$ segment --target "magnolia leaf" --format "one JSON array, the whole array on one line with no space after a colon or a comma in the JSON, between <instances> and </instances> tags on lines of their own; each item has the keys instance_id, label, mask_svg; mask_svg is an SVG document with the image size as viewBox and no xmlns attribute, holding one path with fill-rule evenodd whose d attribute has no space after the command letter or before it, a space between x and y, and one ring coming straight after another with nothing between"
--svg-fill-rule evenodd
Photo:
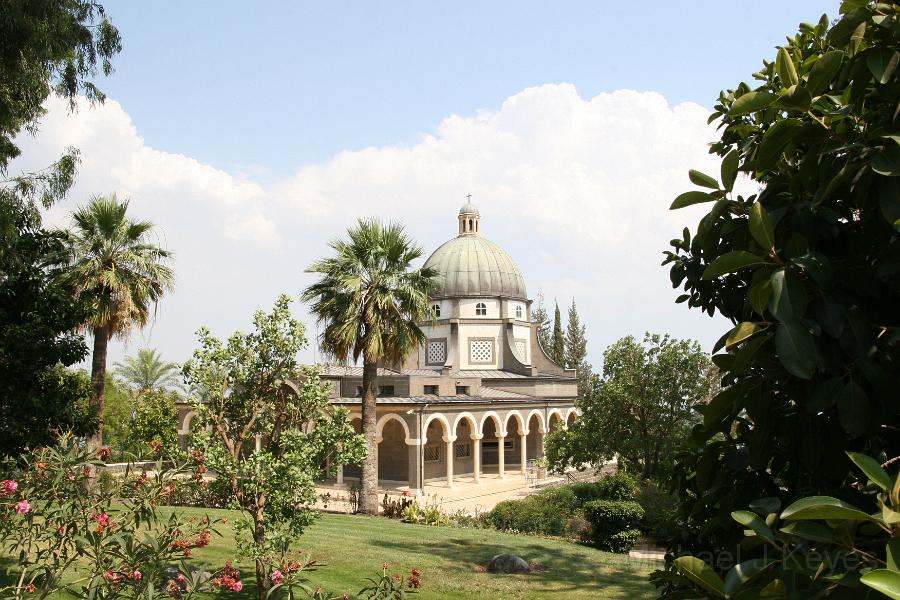
<instances>
[{"instance_id":1,"label":"magnolia leaf","mask_svg":"<svg viewBox=\"0 0 900 600\"><path fill-rule=\"evenodd\" d=\"M778 269L771 274L770 279L772 290L768 306L770 312L782 322L799 320L805 314L809 299L802 282L798 276L789 269Z\"/></svg>"},{"instance_id":2,"label":"magnolia leaf","mask_svg":"<svg viewBox=\"0 0 900 600\"><path fill-rule=\"evenodd\" d=\"M797 85L799 80L795 66L789 52L783 47L779 49L776 59L776 69L781 80L782 85L786 87Z\"/></svg>"},{"instance_id":3,"label":"magnolia leaf","mask_svg":"<svg viewBox=\"0 0 900 600\"><path fill-rule=\"evenodd\" d=\"M733 251L721 255L706 267L702 275L702 280L710 280L725 274L740 270L755 265L766 264L766 259L755 254L745 251Z\"/></svg>"},{"instance_id":4,"label":"magnolia leaf","mask_svg":"<svg viewBox=\"0 0 900 600\"><path fill-rule=\"evenodd\" d=\"M785 525L780 531L805 540L829 543L833 541L833 530L829 527L823 524L812 521L795 521Z\"/></svg>"},{"instance_id":5,"label":"magnolia leaf","mask_svg":"<svg viewBox=\"0 0 900 600\"><path fill-rule=\"evenodd\" d=\"M876 569L866 573L860 577L860 581L867 586L895 600L900 600L900 573L887 569Z\"/></svg>"},{"instance_id":6,"label":"magnolia leaf","mask_svg":"<svg viewBox=\"0 0 900 600\"><path fill-rule=\"evenodd\" d=\"M807 89L798 85L793 85L786 90L779 98L778 105L786 109L795 111L804 112L808 110L812 101L812 96Z\"/></svg>"},{"instance_id":7,"label":"magnolia leaf","mask_svg":"<svg viewBox=\"0 0 900 600\"><path fill-rule=\"evenodd\" d=\"M775 253L774 227L765 210L760 202L756 202L749 208L749 227L751 234L758 244L769 252Z\"/></svg>"},{"instance_id":8,"label":"magnolia leaf","mask_svg":"<svg viewBox=\"0 0 900 600\"><path fill-rule=\"evenodd\" d=\"M889 569L896 572L900 572L900 538L895 537L889 541L886 546L886 564Z\"/></svg>"},{"instance_id":9,"label":"magnolia leaf","mask_svg":"<svg viewBox=\"0 0 900 600\"><path fill-rule=\"evenodd\" d=\"M729 349L735 345L744 341L761 331L767 328L767 325L759 322L742 322L733 329L726 340L726 349Z\"/></svg>"},{"instance_id":10,"label":"magnolia leaf","mask_svg":"<svg viewBox=\"0 0 900 600\"><path fill-rule=\"evenodd\" d=\"M710 566L700 559L692 556L682 556L674 560L674 567L694 583L711 593L717 598L726 598L724 587L724 583L718 575Z\"/></svg>"},{"instance_id":11,"label":"magnolia leaf","mask_svg":"<svg viewBox=\"0 0 900 600\"><path fill-rule=\"evenodd\" d=\"M726 191L731 192L738 172L739 160L739 154L737 150L731 150L724 158L721 165L720 174L722 182L722 186Z\"/></svg>"},{"instance_id":12,"label":"magnolia leaf","mask_svg":"<svg viewBox=\"0 0 900 600\"><path fill-rule=\"evenodd\" d=\"M748 300L753 308L759 315L763 315L767 307L772 291L772 287L771 280L767 278L756 283L749 289L747 294Z\"/></svg>"},{"instance_id":13,"label":"magnolia leaf","mask_svg":"<svg viewBox=\"0 0 900 600\"><path fill-rule=\"evenodd\" d=\"M757 536L766 541L775 544L775 537L772 531L761 517L755 513L750 511L735 511L730 514L734 520L740 524L750 528Z\"/></svg>"},{"instance_id":14,"label":"magnolia leaf","mask_svg":"<svg viewBox=\"0 0 900 600\"><path fill-rule=\"evenodd\" d=\"M883 84L887 83L891 78L900 60L900 53L887 47L872 47L866 54L866 63L870 71L878 83Z\"/></svg>"},{"instance_id":15,"label":"magnolia leaf","mask_svg":"<svg viewBox=\"0 0 900 600\"><path fill-rule=\"evenodd\" d=\"M802 379L810 379L816 369L816 356L815 343L813 337L803 326L791 321L779 325L775 335L775 346L778 359L789 373Z\"/></svg>"},{"instance_id":16,"label":"magnolia leaf","mask_svg":"<svg viewBox=\"0 0 900 600\"><path fill-rule=\"evenodd\" d=\"M824 92L837 74L840 69L844 56L844 52L840 50L832 50L819 57L813 65L807 80L806 87L812 96L817 96Z\"/></svg>"},{"instance_id":17,"label":"magnolia leaf","mask_svg":"<svg viewBox=\"0 0 900 600\"><path fill-rule=\"evenodd\" d=\"M764 134L758 150L755 156L754 166L758 170L768 167L781 153L791 140L793 135L802 127L802 120L795 118L787 118L777 122L770 128Z\"/></svg>"},{"instance_id":18,"label":"magnolia leaf","mask_svg":"<svg viewBox=\"0 0 900 600\"><path fill-rule=\"evenodd\" d=\"M772 559L757 558L742 562L736 565L726 573L724 591L730 597L744 585L764 571L771 565L775 563Z\"/></svg>"},{"instance_id":19,"label":"magnolia leaf","mask_svg":"<svg viewBox=\"0 0 900 600\"><path fill-rule=\"evenodd\" d=\"M761 598L771 597L780 598L786 596L786 587L781 579L774 579L761 590L759 594Z\"/></svg>"},{"instance_id":20,"label":"magnolia leaf","mask_svg":"<svg viewBox=\"0 0 900 600\"><path fill-rule=\"evenodd\" d=\"M714 178L699 171L691 169L689 172L689 178L691 182L702 187L710 188L716 190L720 189L718 183Z\"/></svg>"},{"instance_id":21,"label":"magnolia leaf","mask_svg":"<svg viewBox=\"0 0 900 600\"><path fill-rule=\"evenodd\" d=\"M868 514L847 503L829 496L814 496L801 499L793 503L784 510L781 515L782 520L789 521L812 520L845 521L868 521L883 524L881 519Z\"/></svg>"},{"instance_id":22,"label":"magnolia leaf","mask_svg":"<svg viewBox=\"0 0 900 600\"><path fill-rule=\"evenodd\" d=\"M864 454L847 451L846 453L850 458L869 479L884 491L890 489L893 483L892 479L880 464L874 459Z\"/></svg>"},{"instance_id":23,"label":"magnolia leaf","mask_svg":"<svg viewBox=\"0 0 900 600\"><path fill-rule=\"evenodd\" d=\"M781 502L779 498L775 497L763 497L750 502L749 507L758 513L766 515L778 512L781 506Z\"/></svg>"},{"instance_id":24,"label":"magnolia leaf","mask_svg":"<svg viewBox=\"0 0 900 600\"><path fill-rule=\"evenodd\" d=\"M690 191L681 194L674 200L670 207L670 210L674 210L686 207L695 204L707 202L718 199L722 195L698 191Z\"/></svg>"},{"instance_id":25,"label":"magnolia leaf","mask_svg":"<svg viewBox=\"0 0 900 600\"><path fill-rule=\"evenodd\" d=\"M876 172L882 175L893 177L900 176L900 148L897 144L891 143L886 143L882 150L873 155L871 162L871 168Z\"/></svg>"},{"instance_id":26,"label":"magnolia leaf","mask_svg":"<svg viewBox=\"0 0 900 600\"><path fill-rule=\"evenodd\" d=\"M729 116L737 116L749 114L763 109L770 105L778 99L778 95L769 92L762 91L758 92L747 92L735 100L729 110Z\"/></svg>"}]
</instances>

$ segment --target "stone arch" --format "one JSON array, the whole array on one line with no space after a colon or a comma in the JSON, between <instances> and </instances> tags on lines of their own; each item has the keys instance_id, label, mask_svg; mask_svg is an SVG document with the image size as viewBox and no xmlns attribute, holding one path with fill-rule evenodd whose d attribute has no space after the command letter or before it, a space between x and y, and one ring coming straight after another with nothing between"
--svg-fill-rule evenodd
<instances>
[{"instance_id":1,"label":"stone arch","mask_svg":"<svg viewBox=\"0 0 900 600\"><path fill-rule=\"evenodd\" d=\"M551 432L560 427L564 428L566 423L565 419L561 410L557 409L553 409L549 411L547 418L547 430Z\"/></svg>"},{"instance_id":2,"label":"stone arch","mask_svg":"<svg viewBox=\"0 0 900 600\"><path fill-rule=\"evenodd\" d=\"M504 425L504 431L510 433L514 433L516 432L526 434L528 433L528 428L527 423L523 418L521 414L518 410L511 410L506 414ZM510 420L516 420L517 429L511 430L509 426Z\"/></svg>"},{"instance_id":3,"label":"stone arch","mask_svg":"<svg viewBox=\"0 0 900 600\"><path fill-rule=\"evenodd\" d=\"M423 431L427 432L430 424L434 421L438 421L442 425L444 438L452 436L455 428L451 428L450 422L444 414L440 413L433 413L426 418L423 424Z\"/></svg>"},{"instance_id":4,"label":"stone arch","mask_svg":"<svg viewBox=\"0 0 900 600\"><path fill-rule=\"evenodd\" d=\"M536 409L532 409L528 414L526 424L527 422L527 428L529 432L533 431L532 426L533 420L536 416L538 427L538 431L544 433L546 432L546 424L544 420L544 415L540 410Z\"/></svg>"},{"instance_id":5,"label":"stone arch","mask_svg":"<svg viewBox=\"0 0 900 600\"><path fill-rule=\"evenodd\" d=\"M495 411L487 411L482 417L479 423L479 433L484 434L485 423L490 419L494 420L495 430L505 436L504 422Z\"/></svg>"},{"instance_id":6,"label":"stone arch","mask_svg":"<svg viewBox=\"0 0 900 600\"><path fill-rule=\"evenodd\" d=\"M580 415L577 408L571 407L566 413L565 418L566 428L570 427Z\"/></svg>"},{"instance_id":7,"label":"stone arch","mask_svg":"<svg viewBox=\"0 0 900 600\"><path fill-rule=\"evenodd\" d=\"M405 420L393 413L388 413L379 418L376 424L376 438L383 438L383 431L384 427L388 421L394 420L399 422L403 429L406 443L409 444L411 439L409 428Z\"/></svg>"},{"instance_id":8,"label":"stone arch","mask_svg":"<svg viewBox=\"0 0 900 600\"><path fill-rule=\"evenodd\" d=\"M181 426L179 433L186 435L190 434L190 429L193 422L199 415L196 411L190 410L184 414L182 419Z\"/></svg>"},{"instance_id":9,"label":"stone arch","mask_svg":"<svg viewBox=\"0 0 900 600\"><path fill-rule=\"evenodd\" d=\"M468 421L471 430L473 434L480 434L480 425L477 418L471 412L462 412L457 415L452 425L452 429L455 433L461 421Z\"/></svg>"},{"instance_id":10,"label":"stone arch","mask_svg":"<svg viewBox=\"0 0 900 600\"><path fill-rule=\"evenodd\" d=\"M378 461L378 479L385 480L407 482L409 474L409 448L406 441L409 437L405 422L400 418L386 419L379 429L380 433L377 455Z\"/></svg>"}]
</instances>

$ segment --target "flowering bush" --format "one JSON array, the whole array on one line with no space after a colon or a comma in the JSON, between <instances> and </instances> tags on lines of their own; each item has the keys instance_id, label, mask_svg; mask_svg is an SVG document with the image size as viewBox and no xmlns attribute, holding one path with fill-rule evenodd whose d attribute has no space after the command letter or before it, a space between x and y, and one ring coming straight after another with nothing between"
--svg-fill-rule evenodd
<instances>
[{"instance_id":1,"label":"flowering bush","mask_svg":"<svg viewBox=\"0 0 900 600\"><path fill-rule=\"evenodd\" d=\"M102 458L107 449L93 453L83 449L71 435L61 435L57 446L30 451L16 460L2 463L6 478L0 481L0 549L15 557L14 583L0 590L3 597L20 600L26 597L42 598L64 589L75 597L102 600L110 598L152 598L162 595L183 596L211 586L195 577L184 585L168 578L171 563L180 563L182 572L191 572L187 562L192 550L209 544L215 532L211 519L184 519L173 513L165 519L157 510L178 478L191 474L187 465L164 471L161 461L153 475L143 474L125 497L122 479L106 477L104 485L99 485L94 475L103 467Z\"/></svg>"}]
</instances>

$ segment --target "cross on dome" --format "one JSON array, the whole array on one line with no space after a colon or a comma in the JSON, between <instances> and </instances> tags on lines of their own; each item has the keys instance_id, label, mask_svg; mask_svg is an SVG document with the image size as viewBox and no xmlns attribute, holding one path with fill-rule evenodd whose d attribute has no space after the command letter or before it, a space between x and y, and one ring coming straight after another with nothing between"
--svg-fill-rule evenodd
<instances>
[{"instance_id":1,"label":"cross on dome","mask_svg":"<svg viewBox=\"0 0 900 600\"><path fill-rule=\"evenodd\" d=\"M467 202L461 208L458 215L459 223L459 235L480 235L480 214L477 207L471 201L472 193L467 194Z\"/></svg>"}]
</instances>

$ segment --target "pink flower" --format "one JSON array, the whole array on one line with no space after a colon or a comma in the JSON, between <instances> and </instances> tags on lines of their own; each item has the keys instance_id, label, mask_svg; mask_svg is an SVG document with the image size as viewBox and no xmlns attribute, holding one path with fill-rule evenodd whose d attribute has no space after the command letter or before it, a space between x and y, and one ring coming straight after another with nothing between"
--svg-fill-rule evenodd
<instances>
[{"instance_id":1,"label":"pink flower","mask_svg":"<svg viewBox=\"0 0 900 600\"><path fill-rule=\"evenodd\" d=\"M179 573L176 578L178 582L183 584L187 584L187 579L184 574Z\"/></svg>"},{"instance_id":2,"label":"pink flower","mask_svg":"<svg viewBox=\"0 0 900 600\"><path fill-rule=\"evenodd\" d=\"M21 500L15 504L15 510L18 514L23 515L27 514L30 510L31 507L29 502L25 500Z\"/></svg>"},{"instance_id":3,"label":"pink flower","mask_svg":"<svg viewBox=\"0 0 900 600\"><path fill-rule=\"evenodd\" d=\"M93 519L103 526L108 526L110 523L110 518L107 514L103 513L93 514Z\"/></svg>"},{"instance_id":4,"label":"pink flower","mask_svg":"<svg viewBox=\"0 0 900 600\"><path fill-rule=\"evenodd\" d=\"M242 589L243 585L241 581L235 581L232 585L231 589L235 592L240 592Z\"/></svg>"},{"instance_id":5,"label":"pink flower","mask_svg":"<svg viewBox=\"0 0 900 600\"><path fill-rule=\"evenodd\" d=\"M4 480L0 482L0 493L4 496L9 496L13 494L17 491L18 487L18 483L13 480Z\"/></svg>"},{"instance_id":6,"label":"pink flower","mask_svg":"<svg viewBox=\"0 0 900 600\"><path fill-rule=\"evenodd\" d=\"M115 574L112 570L108 570L104 573L104 577L108 580L111 581L115 581L117 578Z\"/></svg>"},{"instance_id":7,"label":"pink flower","mask_svg":"<svg viewBox=\"0 0 900 600\"><path fill-rule=\"evenodd\" d=\"M135 582L139 582L142 578L142 574L139 570L135 570L132 574L132 578Z\"/></svg>"},{"instance_id":8,"label":"pink flower","mask_svg":"<svg viewBox=\"0 0 900 600\"><path fill-rule=\"evenodd\" d=\"M271 580L274 585L279 585L284 582L284 577L283 573L279 570L275 570L271 576Z\"/></svg>"}]
</instances>

